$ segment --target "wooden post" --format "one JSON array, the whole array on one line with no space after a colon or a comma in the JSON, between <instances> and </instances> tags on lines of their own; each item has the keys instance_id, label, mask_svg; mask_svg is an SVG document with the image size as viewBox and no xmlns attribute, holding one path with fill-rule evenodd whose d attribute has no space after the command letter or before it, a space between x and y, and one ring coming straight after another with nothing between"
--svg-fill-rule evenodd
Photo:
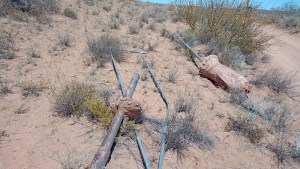
<instances>
[{"instance_id":1,"label":"wooden post","mask_svg":"<svg viewBox=\"0 0 300 169\"><path fill-rule=\"evenodd\" d=\"M117 112L112 122L112 124L106 136L102 142L102 143L98 149L89 168L92 169L103 169L107 163L109 159L111 153L111 149L113 145L114 141L119 129L124 117L124 114L121 112ZM140 77L136 72L133 76L127 91L127 93L131 96L133 95L134 91Z\"/></svg>"}]
</instances>

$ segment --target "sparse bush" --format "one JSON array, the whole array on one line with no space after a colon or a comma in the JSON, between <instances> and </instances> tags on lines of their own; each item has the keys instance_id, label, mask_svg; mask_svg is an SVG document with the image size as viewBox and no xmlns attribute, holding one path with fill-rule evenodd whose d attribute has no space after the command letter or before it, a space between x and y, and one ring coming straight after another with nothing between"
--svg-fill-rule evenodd
<instances>
[{"instance_id":1,"label":"sparse bush","mask_svg":"<svg viewBox=\"0 0 300 169\"><path fill-rule=\"evenodd\" d=\"M98 99L94 97L90 97L92 98L87 99L85 103L85 105L88 111L92 113L92 118L98 121L103 128L108 129L110 126L113 119L113 115L110 111L106 104L105 103L102 99Z\"/></svg>"},{"instance_id":2,"label":"sparse bush","mask_svg":"<svg viewBox=\"0 0 300 169\"><path fill-rule=\"evenodd\" d=\"M148 29L153 30L151 31L156 31L156 28L157 26L155 22L151 22L148 27Z\"/></svg>"},{"instance_id":3,"label":"sparse bush","mask_svg":"<svg viewBox=\"0 0 300 169\"><path fill-rule=\"evenodd\" d=\"M21 92L23 96L33 95L34 96L39 96L39 92L42 91L43 87L43 84L36 84L32 82L28 82L21 85Z\"/></svg>"},{"instance_id":4,"label":"sparse bush","mask_svg":"<svg viewBox=\"0 0 300 169\"><path fill-rule=\"evenodd\" d=\"M252 5L251 1L215 0L207 0L201 1L195 5L192 0L176 0L177 10L181 19L190 26L192 30L196 33L201 42L206 43L213 39L217 39L221 43L231 48L236 46L240 48L241 52L246 55L250 54L258 50L262 50L268 47L268 42L272 37L265 34L262 30L264 27L258 16L254 13L255 9L254 10L255 6L250 6L253 8L249 8L250 5Z\"/></svg>"},{"instance_id":5,"label":"sparse bush","mask_svg":"<svg viewBox=\"0 0 300 169\"><path fill-rule=\"evenodd\" d=\"M27 102L23 103L17 106L15 110L14 109L14 113L19 114L25 114L29 109L30 108L25 108L25 103Z\"/></svg>"},{"instance_id":6,"label":"sparse bush","mask_svg":"<svg viewBox=\"0 0 300 169\"><path fill-rule=\"evenodd\" d=\"M240 118L234 119L231 118L228 122L225 129L227 131L235 131L242 134L242 135L250 140L250 142L256 144L260 142L260 141L264 136L264 131L258 127L258 126L253 123L252 118L238 117Z\"/></svg>"},{"instance_id":7,"label":"sparse bush","mask_svg":"<svg viewBox=\"0 0 300 169\"><path fill-rule=\"evenodd\" d=\"M175 83L178 76L178 69L172 69L170 70L169 70L167 79L168 79L169 82L174 83Z\"/></svg>"},{"instance_id":8,"label":"sparse bush","mask_svg":"<svg viewBox=\"0 0 300 169\"><path fill-rule=\"evenodd\" d=\"M91 57L92 55L92 60L97 62L98 66L103 67L105 63L109 62L110 58L110 54L114 56L115 59L119 62L123 61L124 59L122 55L122 45L119 39L114 36L107 34L105 34L100 37L94 38L89 38L87 42L88 47Z\"/></svg>"},{"instance_id":9,"label":"sparse bush","mask_svg":"<svg viewBox=\"0 0 300 169\"><path fill-rule=\"evenodd\" d=\"M166 151L171 150L176 151L179 156L179 157L183 155L183 151L187 150L190 145L193 144L197 146L201 149L204 149L213 147L215 143L214 137L210 135L206 129L202 127L202 128L196 126L188 115L186 117L182 118L178 117L178 113L173 113L167 121L168 129L168 133L166 141Z\"/></svg>"},{"instance_id":10,"label":"sparse bush","mask_svg":"<svg viewBox=\"0 0 300 169\"><path fill-rule=\"evenodd\" d=\"M273 123L276 132L278 133L281 132L285 132L289 130L288 122L289 116L290 118L291 113L288 107L286 106L282 108L274 121L274 125Z\"/></svg>"},{"instance_id":11,"label":"sparse bush","mask_svg":"<svg viewBox=\"0 0 300 169\"><path fill-rule=\"evenodd\" d=\"M128 28L130 29L128 29L130 34L138 34L139 33L140 27L139 23L135 22L135 23L130 24Z\"/></svg>"},{"instance_id":12,"label":"sparse bush","mask_svg":"<svg viewBox=\"0 0 300 169\"><path fill-rule=\"evenodd\" d=\"M180 112L184 112L188 114L189 117L193 119L195 115L197 102L196 101L194 97L189 93L185 91L186 92L181 92L181 91L177 93L177 96L174 103L175 111L175 112L179 113Z\"/></svg>"},{"instance_id":13,"label":"sparse bush","mask_svg":"<svg viewBox=\"0 0 300 169\"><path fill-rule=\"evenodd\" d=\"M85 102L93 97L95 92L94 88L90 85L83 83L82 83L75 81L71 81L64 85L63 88L58 91L53 93L53 101L52 106L53 110L59 114L59 115L64 116L78 115L82 114L83 111L85 107Z\"/></svg>"},{"instance_id":14,"label":"sparse bush","mask_svg":"<svg viewBox=\"0 0 300 169\"><path fill-rule=\"evenodd\" d=\"M76 11L71 8L65 8L64 13L65 16L73 19L77 19L78 16L77 15Z\"/></svg>"},{"instance_id":15,"label":"sparse bush","mask_svg":"<svg viewBox=\"0 0 300 169\"><path fill-rule=\"evenodd\" d=\"M113 29L119 29L120 27L120 23L119 19L115 18L112 18L110 23L109 24L110 28Z\"/></svg>"},{"instance_id":16,"label":"sparse bush","mask_svg":"<svg viewBox=\"0 0 300 169\"><path fill-rule=\"evenodd\" d=\"M269 87L271 89L277 92L282 92L288 94L292 94L293 92L294 87L293 85L295 81L295 76L292 74L288 74L284 72L284 70L277 68L271 68L265 72L261 74L255 79L250 82L258 86L265 85Z\"/></svg>"},{"instance_id":17,"label":"sparse bush","mask_svg":"<svg viewBox=\"0 0 300 169\"><path fill-rule=\"evenodd\" d=\"M0 59L11 59L15 58L15 40L16 34L13 30L13 28L11 31L7 31L3 29L0 28Z\"/></svg>"},{"instance_id":18,"label":"sparse bush","mask_svg":"<svg viewBox=\"0 0 300 169\"><path fill-rule=\"evenodd\" d=\"M0 80L0 96L4 94L5 95L11 93L12 93L12 91L8 85L8 83L6 82L4 82Z\"/></svg>"},{"instance_id":19,"label":"sparse bush","mask_svg":"<svg viewBox=\"0 0 300 169\"><path fill-rule=\"evenodd\" d=\"M70 150L68 149L66 153L65 152L64 157L59 157L61 158L57 160L60 164L61 165L61 169L79 169L83 166L82 162L83 164L83 159L80 158L80 153L78 153L78 152L74 150Z\"/></svg>"},{"instance_id":20,"label":"sparse bush","mask_svg":"<svg viewBox=\"0 0 300 169\"><path fill-rule=\"evenodd\" d=\"M106 6L108 5L104 6L103 5L103 9L107 12L111 11L111 6Z\"/></svg>"},{"instance_id":21,"label":"sparse bush","mask_svg":"<svg viewBox=\"0 0 300 169\"><path fill-rule=\"evenodd\" d=\"M271 149L275 154L275 158L277 159L278 163L282 164L283 163L287 161L289 157L289 152L288 152L286 147L285 147L283 142L281 141L277 141L276 146Z\"/></svg>"},{"instance_id":22,"label":"sparse bush","mask_svg":"<svg viewBox=\"0 0 300 169\"><path fill-rule=\"evenodd\" d=\"M155 17L155 21L158 23L161 23L166 21L166 14L164 13L156 13Z\"/></svg>"},{"instance_id":23,"label":"sparse bush","mask_svg":"<svg viewBox=\"0 0 300 169\"><path fill-rule=\"evenodd\" d=\"M149 22L149 14L147 13L145 13L141 15L140 20L140 21L148 24Z\"/></svg>"},{"instance_id":24,"label":"sparse bush","mask_svg":"<svg viewBox=\"0 0 300 169\"><path fill-rule=\"evenodd\" d=\"M149 40L147 44L148 48L148 51L154 51L158 45L159 43L159 38L157 38L157 40L152 43L150 39L150 42Z\"/></svg>"},{"instance_id":25,"label":"sparse bush","mask_svg":"<svg viewBox=\"0 0 300 169\"><path fill-rule=\"evenodd\" d=\"M29 48L28 55L30 58L40 58L41 57L40 53L37 48L36 45L33 45Z\"/></svg>"},{"instance_id":26,"label":"sparse bush","mask_svg":"<svg viewBox=\"0 0 300 169\"><path fill-rule=\"evenodd\" d=\"M300 133L298 133L298 134L295 141L295 145L293 146L292 147L291 154L292 158L297 162L300 163Z\"/></svg>"},{"instance_id":27,"label":"sparse bush","mask_svg":"<svg viewBox=\"0 0 300 169\"><path fill-rule=\"evenodd\" d=\"M234 90L229 91L231 92L230 101L231 103L240 105L241 106L247 110L255 114L260 116L261 117L266 120L271 120L273 115L272 114L268 114L265 110L264 107L261 102L263 102L260 100L258 101L252 98L249 98L244 91L236 90L232 89Z\"/></svg>"},{"instance_id":28,"label":"sparse bush","mask_svg":"<svg viewBox=\"0 0 300 169\"><path fill-rule=\"evenodd\" d=\"M58 36L58 41L59 45L61 45L63 47L68 47L72 46L74 41L74 37L72 35L70 31L65 31L64 33L60 33Z\"/></svg>"},{"instance_id":29,"label":"sparse bush","mask_svg":"<svg viewBox=\"0 0 300 169\"><path fill-rule=\"evenodd\" d=\"M101 87L100 92L99 90L99 95L103 100L107 106L110 106L110 98L112 95L114 91L110 88L108 87Z\"/></svg>"},{"instance_id":30,"label":"sparse bush","mask_svg":"<svg viewBox=\"0 0 300 169\"><path fill-rule=\"evenodd\" d=\"M94 6L95 4L94 0L84 0L84 3L89 6Z\"/></svg>"},{"instance_id":31,"label":"sparse bush","mask_svg":"<svg viewBox=\"0 0 300 169\"><path fill-rule=\"evenodd\" d=\"M149 77L148 76L148 71L145 69L144 69L141 75L141 79L142 81L146 81Z\"/></svg>"},{"instance_id":32,"label":"sparse bush","mask_svg":"<svg viewBox=\"0 0 300 169\"><path fill-rule=\"evenodd\" d=\"M11 14L11 12L13 12L17 10L29 13L30 15L37 16L43 15L48 12L59 12L59 0L42 0L44 1L38 0L25 0L27 1L21 0L1 0L0 3L0 14L3 15Z\"/></svg>"}]
</instances>

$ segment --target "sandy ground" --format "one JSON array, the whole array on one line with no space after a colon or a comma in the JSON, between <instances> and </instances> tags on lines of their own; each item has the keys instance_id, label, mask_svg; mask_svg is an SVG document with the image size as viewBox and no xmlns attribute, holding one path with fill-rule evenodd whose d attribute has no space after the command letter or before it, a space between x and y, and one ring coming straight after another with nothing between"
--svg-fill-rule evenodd
<instances>
[{"instance_id":1,"label":"sandy ground","mask_svg":"<svg viewBox=\"0 0 300 169\"><path fill-rule=\"evenodd\" d=\"M268 28L268 31L273 33L276 39L273 44L268 50L268 55L271 56L271 63L277 66L282 68L287 72L291 74L295 75L295 79L296 81L295 85L297 86L297 90L300 91L300 39L300 35L298 34L292 34L288 33L288 31L279 30L272 28Z\"/></svg>"},{"instance_id":2,"label":"sandy ground","mask_svg":"<svg viewBox=\"0 0 300 169\"><path fill-rule=\"evenodd\" d=\"M192 145L184 154L184 158L179 159L175 152L167 151L164 163L164 168L181 169L203 168L260 169L270 169L278 166L273 153L266 147L275 137L269 132L259 145L254 145L244 137L234 132L224 131L229 118L249 113L239 106L229 103L230 94L222 89L215 86L209 81L198 76L198 71L192 62L188 61L183 52L176 49L176 45L170 39L161 36L160 29L164 27L171 32L186 29L182 24L167 21L156 25L157 29L153 31L148 28L153 19L143 26L137 35L128 34L128 25L147 9L153 10L151 5L139 5L132 2L112 2L112 11L107 12L102 9L103 5L109 5L105 2L100 2L92 7L82 3L79 8L76 2L67 0L61 5L75 8L79 16L77 20L73 20L62 15L50 15L53 20L49 25L38 24L33 21L27 23L12 21L5 18L0 18L0 26L17 32L16 41L18 49L16 58L12 60L0 60L1 78L9 82L13 93L0 97L0 129L8 133L0 139L0 169L51 169L62 168L62 163L78 161L82 168L89 164L97 148L104 136L105 132L98 124L91 123L84 117L75 117L65 118L57 116L51 107L53 92L68 81L77 80L95 85L97 90L104 86L108 86L114 91L113 100L121 96L111 63L107 63L104 68L97 68L96 64L90 61L86 48L87 37L94 37L108 32L119 37L126 49L135 50L143 49L147 52L146 59L155 63L153 67L162 86L173 107L176 96L179 91L191 92L196 99L195 103L197 108L196 117L197 125L206 126L207 130L215 139L215 146L207 150L202 150ZM149 75L145 80L140 80L132 98L141 102L145 108L145 114L150 117L160 119L165 116L165 107ZM135 141L122 138L118 138L117 143L107 168L115 169L120 168L124 169L143 168L140 156ZM294 71L299 68L299 36L282 33L278 38L287 43L271 47L274 63L278 64L289 70ZM148 123L140 125L139 130L149 159L153 168L157 165L159 153L159 142L160 136ZM138 54L125 53L126 61L119 64L120 70L126 87L129 84L132 74L136 72L144 75L146 70L142 68ZM32 82L45 84L43 89L38 96L23 97L20 91L22 82ZM284 96L276 94L265 88L255 88L250 95L287 101L289 99ZM64 48L57 46L58 34L69 30L75 39L71 47ZM110 17L120 10L124 21L118 30L109 28ZM36 58L29 62L27 54L30 48L35 43L42 58ZM167 79L169 71L178 70L178 77L175 83L170 83ZM295 124L288 137L293 138L299 126L298 116L291 119ZM147 44L157 42L159 43L153 52L147 50ZM22 105L27 111L23 114L16 114L15 110ZM255 116L256 122L265 127L270 124ZM252 69L248 69L242 74L253 75ZM287 59L281 62L280 58L288 55ZM128 18L130 11L135 11L132 16Z\"/></svg>"}]
</instances>

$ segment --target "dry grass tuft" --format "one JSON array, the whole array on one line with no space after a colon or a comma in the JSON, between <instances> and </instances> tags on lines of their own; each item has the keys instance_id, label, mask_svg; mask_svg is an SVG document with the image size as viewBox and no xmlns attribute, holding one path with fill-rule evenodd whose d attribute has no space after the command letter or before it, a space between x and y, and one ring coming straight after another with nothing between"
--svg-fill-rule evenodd
<instances>
[{"instance_id":1,"label":"dry grass tuft","mask_svg":"<svg viewBox=\"0 0 300 169\"><path fill-rule=\"evenodd\" d=\"M95 92L94 88L90 85L83 83L82 83L75 81L71 81L64 85L62 89L58 91L53 93L53 100L52 107L55 112L62 116L81 115L85 107L85 103L88 99L92 98Z\"/></svg>"},{"instance_id":2,"label":"dry grass tuft","mask_svg":"<svg viewBox=\"0 0 300 169\"><path fill-rule=\"evenodd\" d=\"M265 135L263 130L258 127L258 126L254 124L251 118L240 117L236 119L232 119L232 118L229 120L225 129L227 131L235 131L242 134L244 136L250 140L250 142L255 144L259 143L264 136Z\"/></svg>"},{"instance_id":3,"label":"dry grass tuft","mask_svg":"<svg viewBox=\"0 0 300 169\"><path fill-rule=\"evenodd\" d=\"M263 73L259 75L256 79L250 82L258 86L260 86L265 85L271 89L277 92L282 92L288 95L289 95L293 94L295 85L293 85L296 80L294 74L289 74L284 72L284 70L277 68L270 68L270 69Z\"/></svg>"},{"instance_id":4,"label":"dry grass tuft","mask_svg":"<svg viewBox=\"0 0 300 169\"><path fill-rule=\"evenodd\" d=\"M78 17L77 13L76 12L76 11L71 8L65 8L64 10L64 14L65 16L73 19L77 19Z\"/></svg>"},{"instance_id":5,"label":"dry grass tuft","mask_svg":"<svg viewBox=\"0 0 300 169\"><path fill-rule=\"evenodd\" d=\"M107 34L94 38L89 38L87 42L89 52L92 57L92 60L97 62L98 66L103 67L104 67L105 63L109 62L110 60L110 54L114 56L115 59L119 62L123 61L124 59L123 55L122 54L122 45L120 41L117 37Z\"/></svg>"},{"instance_id":6,"label":"dry grass tuft","mask_svg":"<svg viewBox=\"0 0 300 169\"><path fill-rule=\"evenodd\" d=\"M38 84L36 84L32 82L25 82L27 83L23 83L21 86L21 92L23 96L27 96L31 95L35 96L39 96L39 92L43 90L44 86L42 83Z\"/></svg>"},{"instance_id":7,"label":"dry grass tuft","mask_svg":"<svg viewBox=\"0 0 300 169\"><path fill-rule=\"evenodd\" d=\"M214 137L210 134L208 132L203 126L199 127L200 126L195 125L192 119L188 114L184 117L179 117L177 113L175 113L171 115L171 117L167 120L168 128L168 133L166 141L166 151L171 150L176 151L178 156L181 157L185 154L182 153L187 150L190 145L193 144L200 148L201 149L205 149L213 147L215 143L215 141Z\"/></svg>"}]
</instances>

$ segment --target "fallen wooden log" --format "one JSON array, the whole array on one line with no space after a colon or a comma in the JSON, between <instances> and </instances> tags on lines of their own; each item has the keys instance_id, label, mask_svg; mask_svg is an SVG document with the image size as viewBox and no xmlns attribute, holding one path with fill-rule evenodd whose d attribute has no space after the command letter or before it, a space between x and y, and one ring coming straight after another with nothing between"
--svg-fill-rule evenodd
<instances>
[{"instance_id":1,"label":"fallen wooden log","mask_svg":"<svg viewBox=\"0 0 300 169\"><path fill-rule=\"evenodd\" d=\"M205 64L201 65L199 71L200 76L201 76L210 80L225 88L233 88L243 90L247 92L251 92L251 86L248 80L243 76L234 71L226 66L222 64L218 61L218 57L215 55L211 55L205 58Z\"/></svg>"},{"instance_id":2,"label":"fallen wooden log","mask_svg":"<svg viewBox=\"0 0 300 169\"><path fill-rule=\"evenodd\" d=\"M111 126L108 131L108 132L97 151L89 168L92 169L103 169L107 163L107 162L109 159L114 141L124 117L124 112L118 111L115 115ZM138 74L134 74L130 83L127 93L131 96L133 95L134 91L139 79L139 75ZM124 92L125 94L125 90L123 90Z\"/></svg>"}]
</instances>

